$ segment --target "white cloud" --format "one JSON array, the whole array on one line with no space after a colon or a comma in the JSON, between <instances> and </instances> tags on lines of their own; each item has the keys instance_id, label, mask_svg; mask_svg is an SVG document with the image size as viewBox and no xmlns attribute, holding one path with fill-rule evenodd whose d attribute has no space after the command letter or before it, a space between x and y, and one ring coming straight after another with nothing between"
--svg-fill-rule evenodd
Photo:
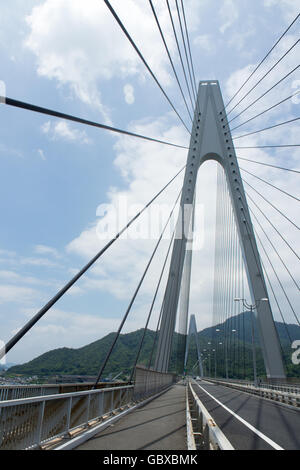
<instances>
[{"instance_id":1,"label":"white cloud","mask_svg":"<svg viewBox=\"0 0 300 470\"><path fill-rule=\"evenodd\" d=\"M274 9L274 7L277 7L281 9L283 14L286 21L290 21L294 19L299 12L300 8L300 1L298 0L264 0L264 5L266 8L270 8Z\"/></svg>"},{"instance_id":2,"label":"white cloud","mask_svg":"<svg viewBox=\"0 0 300 470\"><path fill-rule=\"evenodd\" d=\"M57 280L53 281L49 280L46 280L39 278L31 276L28 276L22 273L18 273L15 271L4 270L0 270L0 278L5 280L7 282L13 283L17 283L19 287L23 287L27 288L27 285L46 286L47 288L51 287L55 288L54 289L59 287Z\"/></svg>"},{"instance_id":3,"label":"white cloud","mask_svg":"<svg viewBox=\"0 0 300 470\"><path fill-rule=\"evenodd\" d=\"M71 142L86 144L90 144L91 142L87 135L85 131L81 131L72 127L68 122L64 121L58 121L54 123L48 121L42 125L41 129L44 134L49 135L51 139L55 140L58 139L62 139Z\"/></svg>"},{"instance_id":4,"label":"white cloud","mask_svg":"<svg viewBox=\"0 0 300 470\"><path fill-rule=\"evenodd\" d=\"M0 154L2 154L6 156L12 156L20 158L22 158L24 157L22 152L17 149L9 147L1 143L0 144Z\"/></svg>"},{"instance_id":5,"label":"white cloud","mask_svg":"<svg viewBox=\"0 0 300 470\"><path fill-rule=\"evenodd\" d=\"M185 0L184 5L186 18L189 32L192 33L197 33L204 26L206 18L206 9L212 4L211 0ZM176 18L177 13L175 9L173 17ZM180 6L180 1L179 4ZM219 3L218 6L219 8Z\"/></svg>"},{"instance_id":6,"label":"white cloud","mask_svg":"<svg viewBox=\"0 0 300 470\"><path fill-rule=\"evenodd\" d=\"M6 303L10 302L15 303L21 303L19 304L26 303L30 302L37 297L37 291L31 288L12 285L6 284L0 284L0 303Z\"/></svg>"},{"instance_id":7,"label":"white cloud","mask_svg":"<svg viewBox=\"0 0 300 470\"><path fill-rule=\"evenodd\" d=\"M106 121L110 121L110 111L104 106L104 99L108 99L107 86L104 93L102 85L111 82L124 92L125 100L132 101L139 82L148 80L148 73L103 3L98 0L43 0L37 3L28 18L26 46L35 56L38 74L72 90L75 97L101 111ZM186 12L192 44L207 52L220 51L219 71L236 68L236 57L230 57L233 47L239 50L239 59L256 46L259 59L265 52L253 41L245 50L244 46L253 32L252 27L261 28L264 20L268 22L267 12L260 22L253 22L245 15L237 28L237 21L246 2L228 1L186 0ZM116 158L114 164L123 179L122 190L112 187L107 192L107 201L115 205L120 196L127 196L129 203L147 202L185 162L186 155L184 151L121 137L115 147ZM154 247L155 240L118 240L83 279L71 289L70 294L77 295L87 292L93 296L99 290L105 302L109 295L119 299L129 299ZM199 174L199 189L202 200L207 203L205 214L205 248L194 256L193 265L190 312L199 314L198 327L202 328L211 324L213 266L215 165L206 163ZM110 312L110 307L104 312L100 312L99 318L61 310L52 310L36 328L41 328L40 348L46 350L58 346L82 345L116 329L120 320L104 318ZM169 64L148 3L126 0L126 2L114 2L117 12L164 86L171 85ZM165 241L149 272L126 329L141 327L155 286L166 248ZM146 119L131 126L132 131L155 136L161 139L185 143L186 136L180 128L172 124L169 116L154 120ZM67 252L86 258L92 257L103 245L96 236L96 216L92 223L68 244ZM42 130L49 138L88 143L88 135L62 121L47 121ZM236 141L242 144L258 145L267 142L297 142L299 132L295 125ZM256 149L239 155L275 164L283 163L292 167L299 167L299 154L296 150L267 152ZM55 248L38 245L34 251L39 257L19 258L18 267L42 266L57 267ZM8 284L15 284L24 291L6 290L6 297L14 301L18 293L30 299L30 293L23 284L38 281L7 270L7 262L0 276ZM253 172L296 194L297 186L295 176L284 176L263 167L256 167ZM165 2L156 2L157 11L171 52L175 56L174 40ZM231 96L257 65L252 63L234 72L226 83L226 92ZM253 109L253 115L285 97L290 91L288 81ZM297 214L293 205L283 201L281 196L261 183L260 190L294 219ZM299 5L298 0L265 0L266 9L277 6L286 19ZM260 94L271 85L293 65L289 57L257 90ZM263 126L265 122L277 122L282 117L275 110L240 130L251 131ZM293 231L287 232L287 224L275 213L271 214L282 233L286 233L293 244L299 243ZM278 244L285 259L294 267L294 259L275 233L271 239ZM271 59L275 62L295 38L291 36L283 41ZM164 195L162 200L171 204L175 199L180 185L175 184ZM23 340L33 356L37 353L31 336ZM279 109L286 115L293 114L294 109L290 102ZM254 2L253 12L249 6L254 19L261 6L259 2ZM209 19L203 14L206 7L217 13ZM201 60L203 54L197 58L202 70L206 70L207 62ZM270 208L260 200L261 208L269 215ZM243 166L253 171L252 163L243 162ZM259 79L267 69L262 68L254 80ZM20 55L10 50L9 57L13 53L20 64ZM286 280L281 266L277 265L279 274ZM10 154L0 143L0 152ZM251 96L244 102L245 107L255 96ZM109 221L112 215L108 214L102 220ZM16 256L6 257L16 263ZM246 93L254 81L244 88ZM274 251L271 258L277 263ZM140 228L145 219L140 218ZM10 30L18 31L23 28L14 28ZM38 149L41 158L45 155ZM0 250L3 257L8 254ZM72 265L77 265L73 258Z\"/></svg>"},{"instance_id":8,"label":"white cloud","mask_svg":"<svg viewBox=\"0 0 300 470\"><path fill-rule=\"evenodd\" d=\"M298 248L298 231L277 212L259 195L245 183L245 189L257 205L261 209L261 213L250 199L249 205L281 257L296 279L299 275L299 266L295 262L295 256L289 248L280 237L280 233L294 249ZM278 145L283 144L298 143L299 127L296 123L286 125L239 139L234 141L236 146ZM298 64L297 47L283 60L278 64L274 70L262 80L261 84L252 91L230 115L231 119L282 78ZM274 188L269 187L265 183L242 171L242 177L265 198L292 220L299 225L299 215L297 203ZM238 156L267 163L290 168L299 168L299 148L291 148L288 152L284 149L255 149L237 150ZM297 106L290 100L256 118L233 132L234 136L246 134L293 118L297 116ZM240 166L245 169L293 195L299 195L299 187L297 175L244 161L240 160ZM231 122L232 128L265 110L294 92L292 85L295 78L292 74L289 79L285 80L251 107L237 119ZM263 242L271 261L294 308L298 311L298 302L297 291L287 271L272 247L253 216L253 224ZM229 107L230 108L250 90L291 46L297 40L297 36L289 34L282 40L269 58L260 68ZM295 323L295 319L284 293L262 248L258 242L261 256L266 267L278 301L286 321ZM248 66L234 72L227 82L228 96L232 96L249 75L257 64ZM267 281L271 303L276 320L282 320ZM265 214L277 229L279 234L269 224L264 216Z\"/></svg>"},{"instance_id":9,"label":"white cloud","mask_svg":"<svg viewBox=\"0 0 300 470\"><path fill-rule=\"evenodd\" d=\"M127 104L133 104L135 100L134 91L134 89L132 85L128 84L126 84L123 89L124 93L124 97Z\"/></svg>"},{"instance_id":10,"label":"white cloud","mask_svg":"<svg viewBox=\"0 0 300 470\"><path fill-rule=\"evenodd\" d=\"M47 0L34 7L27 21L30 31L25 43L27 47L35 54L37 61L37 70L39 75L57 80L59 84L69 85L77 97L87 104L95 106L102 112L106 122L110 121L109 112L103 104L101 89L98 82L110 80L114 77L124 78L135 75L143 79L149 76L140 59L110 13L104 2L97 0ZM136 2L129 0L125 2L119 2L116 8L118 13L155 73L159 71L160 80L163 85L171 84L167 67L168 60L148 5L143 2ZM170 51L174 49L174 39L170 33L171 27L167 10L160 5L157 9L161 24L169 41Z\"/></svg>"},{"instance_id":11,"label":"white cloud","mask_svg":"<svg viewBox=\"0 0 300 470\"><path fill-rule=\"evenodd\" d=\"M16 256L16 252L8 250L0 249L0 256L6 256L4 257L14 258Z\"/></svg>"},{"instance_id":12,"label":"white cloud","mask_svg":"<svg viewBox=\"0 0 300 470\"><path fill-rule=\"evenodd\" d=\"M253 89L250 93L235 110L233 115L230 115L230 120L238 110L241 111L245 108L287 74L298 65L298 53L299 45L293 48L264 79L264 76L271 68L291 47L298 39L296 35L287 34L280 42L272 53L243 88L227 110L227 112L257 83L262 79L261 83ZM293 83L296 77L296 71L262 98L240 118L244 121L246 116L251 116L271 106L293 93ZM246 80L258 64L249 64L241 69L236 70L231 74L226 83L226 92L228 96L232 97L235 93ZM282 109L286 110L292 107L292 102L288 101L280 108L276 108L262 117L262 121L266 122L266 119L273 119L273 116L282 114Z\"/></svg>"},{"instance_id":13,"label":"white cloud","mask_svg":"<svg viewBox=\"0 0 300 470\"><path fill-rule=\"evenodd\" d=\"M2 270L0 270L0 277L3 278L14 281L15 280L19 280L20 278L20 276L16 273L12 271Z\"/></svg>"},{"instance_id":14,"label":"white cloud","mask_svg":"<svg viewBox=\"0 0 300 470\"><path fill-rule=\"evenodd\" d=\"M48 134L50 132L51 128L51 122L49 121L45 122L41 127L41 129L44 134Z\"/></svg>"},{"instance_id":15,"label":"white cloud","mask_svg":"<svg viewBox=\"0 0 300 470\"><path fill-rule=\"evenodd\" d=\"M116 153L115 166L120 170L128 189L121 191L114 187L107 195L109 203L117 205L119 196L127 196L129 203L139 202L144 203L164 184L167 175L171 176L184 163L186 156L184 152L166 148L158 145L133 140L122 136L115 147ZM142 240L118 240L101 259L101 271L97 272L98 264L92 271L83 286L84 289L99 289L120 299L128 298L132 294L154 245L154 241ZM199 253L195 252L193 266L190 312L197 312L201 306L201 311L205 312L198 321L200 329L210 324L212 311L213 283L214 217L215 164L204 165L199 174L198 197L205 205L205 246ZM161 139L172 141L183 141L184 137L180 127L171 126L169 119L165 117L151 122L141 122L132 127L132 131L155 136ZM104 245L97 237L95 222L68 245L67 250L85 257L93 257ZM151 268L142 290L142 298L146 307L149 297L154 290L165 245L157 259L153 263L153 272ZM297 194L297 184L295 176L291 175L282 180L283 175L262 169L254 171L260 175L266 174L266 179L271 179L274 184L282 187L286 185ZM232 95L256 65L249 65L235 72L226 83L229 95ZM272 137L273 142L295 141L297 133L297 126L291 126L286 129L278 129L273 132ZM279 100L280 94L286 92L285 85L256 108L255 113ZM258 145L264 142L267 137L262 133L243 140L242 145ZM276 158L272 159L267 152L257 150L247 154L250 158L276 162ZM294 37L287 37L272 59L274 63L293 41ZM163 199L164 203L174 201L179 185L175 185ZM282 199L280 193L268 192L265 188L261 190L280 206ZM296 58L292 56L278 68L277 73L282 75ZM273 120L280 118L283 109L278 109L265 118ZM287 229L286 224L276 217L275 221L284 233ZM259 128L262 122L258 121L242 132ZM274 82L274 76L270 76L264 85L266 88ZM291 160L296 158L296 151L291 151L288 156ZM289 209L293 218L297 216L292 204ZM108 223L111 216L108 212L102 219ZM286 276L281 265L278 270L286 281ZM264 74L270 65L260 71L257 79ZM284 109L288 114L291 110L291 102ZM145 219L140 218L140 224L145 223ZM294 234L290 232L289 236L294 240ZM291 320L290 312L287 318ZM243 106L248 104L246 99Z\"/></svg>"},{"instance_id":16,"label":"white cloud","mask_svg":"<svg viewBox=\"0 0 300 470\"><path fill-rule=\"evenodd\" d=\"M44 152L42 149L38 149L38 154L40 155L41 159L45 161L46 159Z\"/></svg>"},{"instance_id":17,"label":"white cloud","mask_svg":"<svg viewBox=\"0 0 300 470\"><path fill-rule=\"evenodd\" d=\"M84 312L80 312L64 309L53 308L47 314L31 331L29 334L24 337L19 345L9 353L9 360L23 363L47 351L63 347L77 348L82 347L118 329L120 319L116 318L90 315ZM123 332L133 331L137 329L137 323L133 321L129 320ZM34 312L33 308L23 308L22 311L26 318L31 318ZM16 333L16 328L11 333ZM22 355L19 354L22 349Z\"/></svg>"},{"instance_id":18,"label":"white cloud","mask_svg":"<svg viewBox=\"0 0 300 470\"><path fill-rule=\"evenodd\" d=\"M252 26L247 28L246 28L241 32L233 31L230 35L230 37L228 41L229 46L233 47L239 51L241 57L251 57L253 53L252 47L248 47L251 45L251 37L255 36L256 32L255 28Z\"/></svg>"},{"instance_id":19,"label":"white cloud","mask_svg":"<svg viewBox=\"0 0 300 470\"><path fill-rule=\"evenodd\" d=\"M23 265L41 266L48 267L59 267L60 265L56 262L53 261L46 258L30 257L26 258L22 258L20 259L20 263Z\"/></svg>"},{"instance_id":20,"label":"white cloud","mask_svg":"<svg viewBox=\"0 0 300 470\"><path fill-rule=\"evenodd\" d=\"M186 158L186 151L121 137L115 147L116 153L115 165L119 170L127 185L127 189L120 191L115 188L107 194L108 200L111 204L117 206L119 196L127 197L129 205L138 202L144 205L183 165ZM120 238L92 269L80 285L85 290L97 290L121 300L129 300L133 293L158 239L124 239ZM205 221L205 247L195 254L194 274L192 278L193 286L191 301L191 311L198 311L199 305L204 306L204 312L198 326L207 326L210 322L212 290L213 266L211 252L214 239L214 197L211 192L215 184L215 163L204 164L199 175L199 203L205 200L209 203L204 213ZM159 248L145 279L131 315L142 326L146 313L149 308L169 241L164 239ZM161 139L184 142L185 134L181 127L172 125L169 115L151 122L146 120L131 127L132 131L155 136ZM105 242L98 240L96 230L96 221L67 245L67 251L81 256L87 259L93 257L103 246ZM179 193L182 176L161 197L156 203L160 204L165 203L172 207ZM166 279L165 276L150 327L155 328ZM133 226L134 231L143 228L148 219L145 213ZM109 212L103 216L104 223L109 223L112 216ZM151 227L157 224L157 218L151 221ZM201 273L204 265L206 274L204 279ZM162 229L162 224L157 230L158 235ZM130 217L125 218L125 224ZM168 214L164 214L165 221Z\"/></svg>"},{"instance_id":21,"label":"white cloud","mask_svg":"<svg viewBox=\"0 0 300 470\"><path fill-rule=\"evenodd\" d=\"M206 52L209 53L209 52L213 52L216 50L215 43L215 42L212 36L207 34L205 35L199 35L194 38L193 42L195 46L200 48Z\"/></svg>"},{"instance_id":22,"label":"white cloud","mask_svg":"<svg viewBox=\"0 0 300 470\"><path fill-rule=\"evenodd\" d=\"M219 29L222 34L236 22L239 17L238 1L234 0L226 0L222 2L222 6L220 10L219 11L219 15L222 19L222 21L225 21L221 26Z\"/></svg>"},{"instance_id":23,"label":"white cloud","mask_svg":"<svg viewBox=\"0 0 300 470\"><path fill-rule=\"evenodd\" d=\"M26 3L22 0L15 0L13 4L9 2L2 2L1 5L0 28L0 46L2 49L2 54L11 60L14 58L19 59L23 49L20 46L20 33L23 29L24 25L24 18L36 4L36 0L28 0ZM18 30L18 34L14 33Z\"/></svg>"},{"instance_id":24,"label":"white cloud","mask_svg":"<svg viewBox=\"0 0 300 470\"><path fill-rule=\"evenodd\" d=\"M45 255L43 254L47 254L53 256L57 258L60 256L58 252L55 248L44 245L36 245L34 249L35 253Z\"/></svg>"}]
</instances>

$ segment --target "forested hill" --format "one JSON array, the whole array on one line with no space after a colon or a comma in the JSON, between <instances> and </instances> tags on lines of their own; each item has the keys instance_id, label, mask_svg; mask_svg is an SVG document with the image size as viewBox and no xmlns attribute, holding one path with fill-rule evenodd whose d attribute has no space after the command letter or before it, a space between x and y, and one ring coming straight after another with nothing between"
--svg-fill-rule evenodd
<instances>
[{"instance_id":1,"label":"forested hill","mask_svg":"<svg viewBox=\"0 0 300 470\"><path fill-rule=\"evenodd\" d=\"M8 370L8 374L44 375L97 375L116 334L111 333L103 338L78 349L64 348L57 349L47 352L24 364L12 367ZM198 332L201 348L207 348L208 341L215 337L217 329L230 331L234 328L238 332L234 343L228 347L235 350L228 350L228 357L235 361L235 354L242 350L242 341L245 341L247 368L250 372L252 368L251 361L251 324L249 312L245 312L211 328L207 328ZM104 374L117 374L122 371L124 375L129 374L134 363L143 332L143 328L134 332L120 335ZM276 321L276 326L284 352L285 359L291 376L300 376L300 366L292 365L290 360L292 352L288 335L287 329L292 340L300 339L300 327L296 325L286 325ZM147 366L152 349L155 336L155 331L148 330L144 342L140 357L139 363ZM175 369L177 353L176 347L180 335L175 334L171 363L171 368ZM190 368L197 360L195 344L192 340L188 364ZM262 357L258 349L258 368L263 373Z\"/></svg>"}]
</instances>

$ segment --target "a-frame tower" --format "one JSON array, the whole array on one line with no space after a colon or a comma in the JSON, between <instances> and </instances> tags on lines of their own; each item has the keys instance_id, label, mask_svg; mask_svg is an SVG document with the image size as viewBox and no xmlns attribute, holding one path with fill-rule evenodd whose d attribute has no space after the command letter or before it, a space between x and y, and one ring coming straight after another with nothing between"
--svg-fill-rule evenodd
<instances>
[{"instance_id":1,"label":"a-frame tower","mask_svg":"<svg viewBox=\"0 0 300 470\"><path fill-rule=\"evenodd\" d=\"M182 282L184 262L186 257L187 237L184 227L190 227L192 214L197 175L202 163L208 160L216 160L224 169L233 209L249 285L253 303L268 296L266 285L255 238L238 164L227 119L219 83L215 81L201 81L199 87L185 174L181 199L181 212L177 225L177 233L174 242L168 279L164 299L155 368L159 371L165 372L168 370L179 297ZM256 312L259 335L266 371L268 378L275 380L285 380L285 374L280 345L269 302L260 302ZM185 269L188 274L191 262Z\"/></svg>"}]
</instances>

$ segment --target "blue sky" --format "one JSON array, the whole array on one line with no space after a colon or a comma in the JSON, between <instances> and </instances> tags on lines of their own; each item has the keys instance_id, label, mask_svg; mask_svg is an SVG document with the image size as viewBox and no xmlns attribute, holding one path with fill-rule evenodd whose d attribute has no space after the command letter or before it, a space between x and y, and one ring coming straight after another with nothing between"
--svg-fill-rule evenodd
<instances>
[{"instance_id":1,"label":"blue sky","mask_svg":"<svg viewBox=\"0 0 300 470\"><path fill-rule=\"evenodd\" d=\"M1 221L0 242L0 304L1 340L8 340L102 245L96 235L97 209L100 204L116 202L122 194L132 203L146 203L185 163L186 151L142 141L0 105L0 201ZM1 1L0 33L1 79L6 85L6 96L187 146L189 136L101 0L26 0ZM300 0L213 0L186 0L185 4L197 80L219 79L226 103L300 10ZM46 316L8 355L9 362L23 362L49 349L65 346L78 347L95 340L116 329L154 245L154 240L121 240ZM188 124L188 117L171 69L148 2L124 0L113 5L175 105ZM213 269L213 249L215 164L207 163L199 175L198 200L204 207L204 249L197 253L193 265L191 312L202 312L197 321L199 328L210 325ZM167 245L165 241L145 283L124 331L131 331L143 326L162 257ZM262 145L268 143L299 143L299 127L297 123L239 140L241 145ZM299 100L291 101L236 131L241 134L299 116ZM299 70L235 122L240 123L299 89ZM240 156L299 169L299 150L245 151ZM291 52L238 109L242 109L299 63L299 43ZM294 194L298 191L297 176L243 162L243 166ZM299 37L299 22L292 29L249 84L249 89ZM182 74L165 2L155 1L155 5L180 77ZM297 204L253 180L253 184L296 221ZM297 246L297 233L260 201L260 206L268 212L292 244ZM286 261L296 271L295 259L273 232L272 236ZM180 179L162 196L160 203L172 204L180 187ZM279 263L277 268L292 299L299 302L283 267ZM285 304L287 320L294 320ZM151 326L156 327L157 310ZM170 1L175 18L175 2ZM206 276L201 275L201 267L205 269Z\"/></svg>"}]
</instances>

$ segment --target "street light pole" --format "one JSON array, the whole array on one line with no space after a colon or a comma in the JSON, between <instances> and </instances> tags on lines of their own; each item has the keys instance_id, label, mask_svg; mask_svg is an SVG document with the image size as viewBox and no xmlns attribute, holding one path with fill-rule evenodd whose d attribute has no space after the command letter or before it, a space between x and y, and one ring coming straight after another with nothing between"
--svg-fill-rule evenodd
<instances>
[{"instance_id":1,"label":"street light pole","mask_svg":"<svg viewBox=\"0 0 300 470\"><path fill-rule=\"evenodd\" d=\"M252 344L252 348L253 366L254 384L256 387L257 385L257 372L256 353L254 337L254 327L253 314L254 316L253 309L253 305L250 306L251 316L251 330Z\"/></svg>"},{"instance_id":2,"label":"street light pole","mask_svg":"<svg viewBox=\"0 0 300 470\"><path fill-rule=\"evenodd\" d=\"M211 350L214 352L214 370L215 380L217 376L217 368L216 353L216 349Z\"/></svg>"},{"instance_id":3,"label":"street light pole","mask_svg":"<svg viewBox=\"0 0 300 470\"><path fill-rule=\"evenodd\" d=\"M226 379L230 378L229 377L228 368L228 355L227 346L226 335L225 338L225 369Z\"/></svg>"}]
</instances>

